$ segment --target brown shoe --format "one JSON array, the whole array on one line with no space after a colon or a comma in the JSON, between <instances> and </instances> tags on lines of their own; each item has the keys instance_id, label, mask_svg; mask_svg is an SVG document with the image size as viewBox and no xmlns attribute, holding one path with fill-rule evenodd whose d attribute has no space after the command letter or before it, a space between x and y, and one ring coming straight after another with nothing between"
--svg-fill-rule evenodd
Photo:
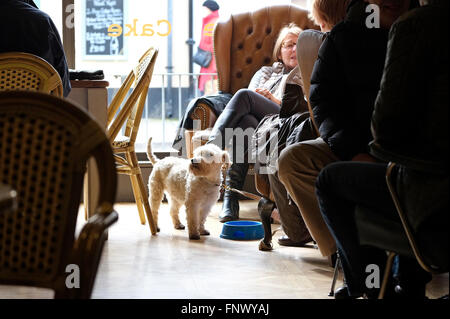
<instances>
[{"instance_id":1,"label":"brown shoe","mask_svg":"<svg viewBox=\"0 0 450 319\"><path fill-rule=\"evenodd\" d=\"M278 239L278 244L282 246L299 247L305 247L306 245L307 244L313 241L313 239L311 238L309 238L303 241L297 242L296 242L292 240L287 236L283 236Z\"/></svg>"}]
</instances>

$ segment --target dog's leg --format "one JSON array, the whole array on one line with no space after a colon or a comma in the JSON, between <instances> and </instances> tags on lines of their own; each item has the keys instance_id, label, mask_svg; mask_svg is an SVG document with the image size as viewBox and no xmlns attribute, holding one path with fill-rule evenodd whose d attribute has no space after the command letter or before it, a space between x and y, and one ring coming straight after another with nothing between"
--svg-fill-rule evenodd
<instances>
[{"instance_id":1,"label":"dog's leg","mask_svg":"<svg viewBox=\"0 0 450 319\"><path fill-rule=\"evenodd\" d=\"M184 230L185 228L185 226L180 222L179 217L179 211L181 207L184 204L181 204L178 202L172 199L171 198L170 209L170 213L174 227L175 229L180 230Z\"/></svg>"},{"instance_id":2,"label":"dog's leg","mask_svg":"<svg viewBox=\"0 0 450 319\"><path fill-rule=\"evenodd\" d=\"M149 202L154 222L157 227L157 231L160 232L160 229L158 225L158 214L159 208L164 197L164 191L163 187L161 187L160 183L155 180L156 179L151 179L149 183Z\"/></svg>"},{"instance_id":3,"label":"dog's leg","mask_svg":"<svg viewBox=\"0 0 450 319\"><path fill-rule=\"evenodd\" d=\"M206 220L208 213L204 214L202 214L202 219L199 228L200 235L205 236L209 236L210 234L210 232L206 229L205 228L204 224Z\"/></svg>"},{"instance_id":4,"label":"dog's leg","mask_svg":"<svg viewBox=\"0 0 450 319\"><path fill-rule=\"evenodd\" d=\"M191 201L187 200L185 204L186 210L187 225L188 227L189 239L194 240L199 240L200 238L199 225L199 211L200 207L196 201Z\"/></svg>"},{"instance_id":5,"label":"dog's leg","mask_svg":"<svg viewBox=\"0 0 450 319\"><path fill-rule=\"evenodd\" d=\"M206 205L208 206L204 206L200 212L200 218L199 231L202 236L209 236L210 234L210 232L209 231L205 229L205 224L207 217L209 214L212 208L212 205Z\"/></svg>"}]
</instances>

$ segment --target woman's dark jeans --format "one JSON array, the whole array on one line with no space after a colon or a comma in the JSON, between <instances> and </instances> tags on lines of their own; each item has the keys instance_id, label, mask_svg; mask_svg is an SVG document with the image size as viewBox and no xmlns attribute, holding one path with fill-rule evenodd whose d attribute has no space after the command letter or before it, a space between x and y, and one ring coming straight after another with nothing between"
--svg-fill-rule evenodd
<instances>
[{"instance_id":1,"label":"woman's dark jeans","mask_svg":"<svg viewBox=\"0 0 450 319\"><path fill-rule=\"evenodd\" d=\"M241 89L235 94L217 120L210 135L209 142L217 145L223 149L227 147L233 137L235 141L243 142L245 145L236 145L233 142L233 148L239 151L235 160L242 161L243 154L247 153L249 140L252 134L245 135L243 140L237 138L237 134L232 133L236 129L242 129L244 132L248 129L255 129L263 118L269 114L278 114L280 110L280 106L252 90L246 89Z\"/></svg>"}]
</instances>

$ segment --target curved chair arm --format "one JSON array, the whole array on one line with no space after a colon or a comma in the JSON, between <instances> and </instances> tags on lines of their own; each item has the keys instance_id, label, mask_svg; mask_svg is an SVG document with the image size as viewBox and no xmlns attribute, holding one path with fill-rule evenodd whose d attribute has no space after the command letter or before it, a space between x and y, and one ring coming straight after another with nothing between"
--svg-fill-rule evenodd
<instances>
[{"instance_id":1,"label":"curved chair arm","mask_svg":"<svg viewBox=\"0 0 450 319\"><path fill-rule=\"evenodd\" d=\"M190 116L193 121L196 120L201 122L201 125L200 129L203 130L213 127L217 119L217 117L212 109L208 104L199 102L192 113L192 115Z\"/></svg>"},{"instance_id":2,"label":"curved chair arm","mask_svg":"<svg viewBox=\"0 0 450 319\"><path fill-rule=\"evenodd\" d=\"M79 279L80 287L71 289L67 288L65 283L66 277L61 280L60 289L56 289L55 298L74 299L89 299L91 295L104 244L108 235L107 229L118 220L118 213L112 207L111 203L104 203L96 210L96 214L91 217L82 229L78 238L74 244L74 249L70 260L71 264L78 266L80 278Z\"/></svg>"}]
</instances>

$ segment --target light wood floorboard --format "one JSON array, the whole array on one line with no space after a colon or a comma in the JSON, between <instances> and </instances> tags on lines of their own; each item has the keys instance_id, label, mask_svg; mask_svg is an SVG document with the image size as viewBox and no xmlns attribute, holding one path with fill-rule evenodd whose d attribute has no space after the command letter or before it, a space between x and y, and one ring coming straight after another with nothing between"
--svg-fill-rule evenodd
<instances>
[{"instance_id":1,"label":"light wood floorboard","mask_svg":"<svg viewBox=\"0 0 450 319\"><path fill-rule=\"evenodd\" d=\"M328 295L333 274L333 270L315 247L299 248L278 246L275 239L284 234L280 230L274 237L274 252L262 252L258 250L258 241L232 241L219 238L223 226L217 219L222 203L217 203L207 221L207 228L212 234L197 241L188 241L187 230L181 231L173 229L167 204L162 205L160 216L161 233L152 237L148 225L144 226L140 225L136 206L132 204L117 204L116 209L119 214L119 221L110 229L109 238L105 246L92 297L97 299L275 299L329 299ZM11 298L32 299L53 297L53 292L46 290L33 288L0 286L0 299ZM436 276L428 286L428 295L434 299L448 293L449 283L448 274ZM258 220L255 201L248 201L241 205L241 216L245 219ZM83 209L81 206L78 225L78 232L84 222ZM184 209L181 214L181 221L185 220ZM342 284L341 275L337 287ZM280 225L273 225L274 230Z\"/></svg>"}]
</instances>

